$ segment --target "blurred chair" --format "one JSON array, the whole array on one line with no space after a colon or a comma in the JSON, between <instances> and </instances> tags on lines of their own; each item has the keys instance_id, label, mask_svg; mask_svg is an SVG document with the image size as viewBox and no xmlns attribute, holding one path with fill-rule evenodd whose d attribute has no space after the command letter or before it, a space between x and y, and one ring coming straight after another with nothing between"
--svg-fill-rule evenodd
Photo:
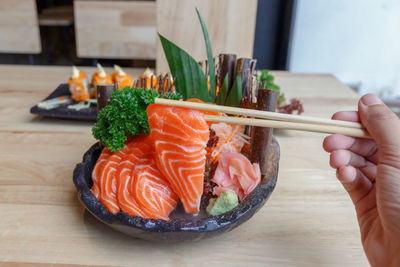
<instances>
[{"instance_id":1,"label":"blurred chair","mask_svg":"<svg viewBox=\"0 0 400 267\"><path fill-rule=\"evenodd\" d=\"M257 9L257 0L183 0L156 0L157 8L157 31L167 38L175 43L186 51L198 61L207 59L202 30L196 14L195 7L199 9L207 27L211 42L214 56L216 56L221 53L233 53L238 55L238 57L246 57L253 58L253 53L254 39ZM168 65L165 58L161 43L157 39L157 55L156 64L157 72L164 72L168 71Z\"/></svg>"},{"instance_id":2,"label":"blurred chair","mask_svg":"<svg viewBox=\"0 0 400 267\"><path fill-rule=\"evenodd\" d=\"M41 45L37 14L36 1L34 0L0 0L0 53L33 54L38 54L42 50ZM30 57L30 63L34 63L31 55Z\"/></svg>"},{"instance_id":3,"label":"blurred chair","mask_svg":"<svg viewBox=\"0 0 400 267\"><path fill-rule=\"evenodd\" d=\"M52 35L59 36L59 40L61 40L61 44L63 48L63 53L68 59L73 57L70 52L71 48L71 41L68 35L68 31L73 28L72 27L74 23L73 8L72 6L56 6L42 9L39 15L39 27L50 27L58 30L51 31ZM55 51L57 46L60 45L60 42L51 42L48 46L44 48L44 57L49 64L54 64L54 60L52 56L56 53Z\"/></svg>"},{"instance_id":4,"label":"blurred chair","mask_svg":"<svg viewBox=\"0 0 400 267\"><path fill-rule=\"evenodd\" d=\"M68 26L72 26L74 22L73 11L73 7L71 6L56 6L58 7L47 8L42 10L41 14L39 14L39 25L42 26L62 26L66 27Z\"/></svg>"}]
</instances>

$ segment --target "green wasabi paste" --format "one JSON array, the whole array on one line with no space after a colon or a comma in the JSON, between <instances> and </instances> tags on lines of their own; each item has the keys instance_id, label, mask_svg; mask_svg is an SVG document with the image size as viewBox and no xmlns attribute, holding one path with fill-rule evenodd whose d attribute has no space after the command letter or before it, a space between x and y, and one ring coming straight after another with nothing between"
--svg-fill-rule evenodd
<instances>
[{"instance_id":1,"label":"green wasabi paste","mask_svg":"<svg viewBox=\"0 0 400 267\"><path fill-rule=\"evenodd\" d=\"M209 203L206 209L206 210L208 214L213 216L220 215L229 211L238 206L238 198L236 194L228 191L225 191L218 196L218 198L214 198L210 199Z\"/></svg>"}]
</instances>

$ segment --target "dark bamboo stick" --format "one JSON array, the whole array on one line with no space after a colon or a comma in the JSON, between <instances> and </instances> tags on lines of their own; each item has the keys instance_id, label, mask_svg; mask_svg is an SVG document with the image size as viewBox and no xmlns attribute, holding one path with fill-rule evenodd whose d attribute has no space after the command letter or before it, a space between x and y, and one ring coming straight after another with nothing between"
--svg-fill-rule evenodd
<instances>
[{"instance_id":1,"label":"dark bamboo stick","mask_svg":"<svg viewBox=\"0 0 400 267\"><path fill-rule=\"evenodd\" d=\"M242 91L243 95L243 100L242 107L249 109L255 109L257 108L257 104L253 101L254 88L252 82L252 77L251 70L252 69L248 68L242 71L244 71L245 83L244 87L242 82L243 89ZM244 129L245 134L250 136L251 135L252 127L248 126L245 126Z\"/></svg>"},{"instance_id":2,"label":"dark bamboo stick","mask_svg":"<svg viewBox=\"0 0 400 267\"><path fill-rule=\"evenodd\" d=\"M242 74L244 67L245 62L245 58L241 58L237 59L236 63L235 78L238 75L242 75Z\"/></svg>"},{"instance_id":3,"label":"dark bamboo stick","mask_svg":"<svg viewBox=\"0 0 400 267\"><path fill-rule=\"evenodd\" d=\"M217 75L220 76L221 76L221 70L223 62L223 54L219 54L218 57L218 62Z\"/></svg>"},{"instance_id":4,"label":"dark bamboo stick","mask_svg":"<svg viewBox=\"0 0 400 267\"><path fill-rule=\"evenodd\" d=\"M230 75L228 77L228 95L231 89L235 78L236 58L236 54L220 54L220 60L222 57L222 62L219 63L223 65L221 65L220 68L220 85L222 85L226 75Z\"/></svg>"},{"instance_id":5,"label":"dark bamboo stick","mask_svg":"<svg viewBox=\"0 0 400 267\"><path fill-rule=\"evenodd\" d=\"M111 94L116 88L115 85L97 85L97 112L98 112L110 102Z\"/></svg>"},{"instance_id":6,"label":"dark bamboo stick","mask_svg":"<svg viewBox=\"0 0 400 267\"><path fill-rule=\"evenodd\" d=\"M167 72L163 78L163 80L164 92L166 93L170 92L169 88L169 84L168 82L170 78L169 79L169 75Z\"/></svg>"},{"instance_id":7,"label":"dark bamboo stick","mask_svg":"<svg viewBox=\"0 0 400 267\"><path fill-rule=\"evenodd\" d=\"M143 80L143 84L142 84L144 89L147 89L147 77L145 77L141 80Z\"/></svg>"},{"instance_id":8,"label":"dark bamboo stick","mask_svg":"<svg viewBox=\"0 0 400 267\"><path fill-rule=\"evenodd\" d=\"M256 67L257 59L251 59L250 66L250 67L252 71L252 73L254 73L256 69Z\"/></svg>"},{"instance_id":9,"label":"dark bamboo stick","mask_svg":"<svg viewBox=\"0 0 400 267\"><path fill-rule=\"evenodd\" d=\"M164 95L165 92L164 85L163 75L161 73L158 77L158 92L163 95Z\"/></svg>"},{"instance_id":10,"label":"dark bamboo stick","mask_svg":"<svg viewBox=\"0 0 400 267\"><path fill-rule=\"evenodd\" d=\"M167 81L166 79L167 88L168 90L166 91L171 92L172 92L172 83L170 78L168 77Z\"/></svg>"},{"instance_id":11,"label":"dark bamboo stick","mask_svg":"<svg viewBox=\"0 0 400 267\"><path fill-rule=\"evenodd\" d=\"M250 93L250 89L248 86L247 79L248 81L248 76L247 74L249 69L250 73L251 76L252 72L252 68L251 67L252 59L248 58L240 58L237 60L236 67L236 71L235 78L237 75L241 75L242 85L242 96L245 98L249 98Z\"/></svg>"},{"instance_id":12,"label":"dark bamboo stick","mask_svg":"<svg viewBox=\"0 0 400 267\"><path fill-rule=\"evenodd\" d=\"M250 159L252 163L258 163L260 167L262 178L267 174L268 170L268 164L269 146L271 142L273 128L252 127L251 132L251 142ZM257 105L257 109L265 111L275 111L277 100L277 91L264 89L258 89Z\"/></svg>"}]
</instances>

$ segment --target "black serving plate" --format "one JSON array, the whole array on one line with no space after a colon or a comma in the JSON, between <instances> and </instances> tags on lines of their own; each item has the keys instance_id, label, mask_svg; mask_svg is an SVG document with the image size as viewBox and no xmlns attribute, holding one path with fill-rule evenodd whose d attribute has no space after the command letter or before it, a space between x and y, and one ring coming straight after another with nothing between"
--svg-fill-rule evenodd
<instances>
[{"instance_id":1,"label":"black serving plate","mask_svg":"<svg viewBox=\"0 0 400 267\"><path fill-rule=\"evenodd\" d=\"M79 199L86 209L98 219L112 228L133 237L139 238L152 241L170 242L189 241L199 240L204 238L218 235L231 230L235 228L252 217L266 202L273 190L276 184L278 171L278 165L280 154L279 146L275 138L273 138L269 154L268 173L254 191L245 198L236 208L229 212L218 216L209 216L205 213L205 209L208 203L204 198L201 204L200 214L196 216L189 215L184 212L183 208L179 203L175 210L170 214L171 221L148 219L132 216L123 212L114 215L108 212L107 208L100 203L90 191L92 185L91 174L93 168L100 154L102 149L99 143L95 144L84 154L82 163L77 164L72 177L77 190Z\"/></svg>"},{"instance_id":2,"label":"black serving plate","mask_svg":"<svg viewBox=\"0 0 400 267\"><path fill-rule=\"evenodd\" d=\"M68 104L64 104L52 109L47 110L40 108L36 105L30 109L31 114L41 115L49 117L58 118L70 119L88 121L96 121L97 113L97 108L95 107L88 108L79 110L69 109L67 108ZM68 84L60 84L48 97L43 100L46 100L66 95L71 95L68 88Z\"/></svg>"}]
</instances>

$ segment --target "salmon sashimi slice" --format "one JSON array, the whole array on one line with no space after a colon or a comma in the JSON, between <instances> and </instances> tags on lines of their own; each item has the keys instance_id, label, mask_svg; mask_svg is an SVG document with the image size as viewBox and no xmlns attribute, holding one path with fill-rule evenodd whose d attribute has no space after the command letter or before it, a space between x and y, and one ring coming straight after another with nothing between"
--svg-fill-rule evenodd
<instances>
[{"instance_id":1,"label":"salmon sashimi slice","mask_svg":"<svg viewBox=\"0 0 400 267\"><path fill-rule=\"evenodd\" d=\"M154 149L151 143L143 139L137 139L131 144L129 154L126 155L120 163L117 170L116 178L118 191L117 198L119 206L122 211L134 216L139 216L145 218L150 218L142 209L136 200L131 189L132 179L132 172L135 168L135 165L142 161L147 160L154 157Z\"/></svg>"},{"instance_id":2,"label":"salmon sashimi slice","mask_svg":"<svg viewBox=\"0 0 400 267\"><path fill-rule=\"evenodd\" d=\"M104 148L95 165L93 169L91 177L93 182L93 186L92 186L91 190L94 196L98 199L99 199L100 195L99 178L104 166L104 164L108 158L112 155L112 153L108 148Z\"/></svg>"},{"instance_id":3,"label":"salmon sashimi slice","mask_svg":"<svg viewBox=\"0 0 400 267\"><path fill-rule=\"evenodd\" d=\"M159 170L154 159L149 159L137 163L132 174L134 178L132 181L132 188L137 202L141 205L142 209L150 218L157 219L169 220L169 215L171 211L175 209L178 201L178 197L171 188L171 186L164 176Z\"/></svg>"},{"instance_id":4,"label":"salmon sashimi slice","mask_svg":"<svg viewBox=\"0 0 400 267\"><path fill-rule=\"evenodd\" d=\"M112 154L105 162L103 168L101 172L99 183L100 187L100 202L107 208L110 213L115 214L119 212L120 210L117 199L117 190L116 179L115 179L118 166L124 157L129 153L131 142L126 144L124 148L121 150Z\"/></svg>"},{"instance_id":5,"label":"salmon sashimi slice","mask_svg":"<svg viewBox=\"0 0 400 267\"><path fill-rule=\"evenodd\" d=\"M156 163L159 169L169 182L182 203L184 208L187 213L195 214L199 212L200 202L203 191L203 187L206 157L206 147L209 136L209 127L205 120L202 112L189 109L152 104L147 107L148 120L151 131L150 137L154 142Z\"/></svg>"}]
</instances>

